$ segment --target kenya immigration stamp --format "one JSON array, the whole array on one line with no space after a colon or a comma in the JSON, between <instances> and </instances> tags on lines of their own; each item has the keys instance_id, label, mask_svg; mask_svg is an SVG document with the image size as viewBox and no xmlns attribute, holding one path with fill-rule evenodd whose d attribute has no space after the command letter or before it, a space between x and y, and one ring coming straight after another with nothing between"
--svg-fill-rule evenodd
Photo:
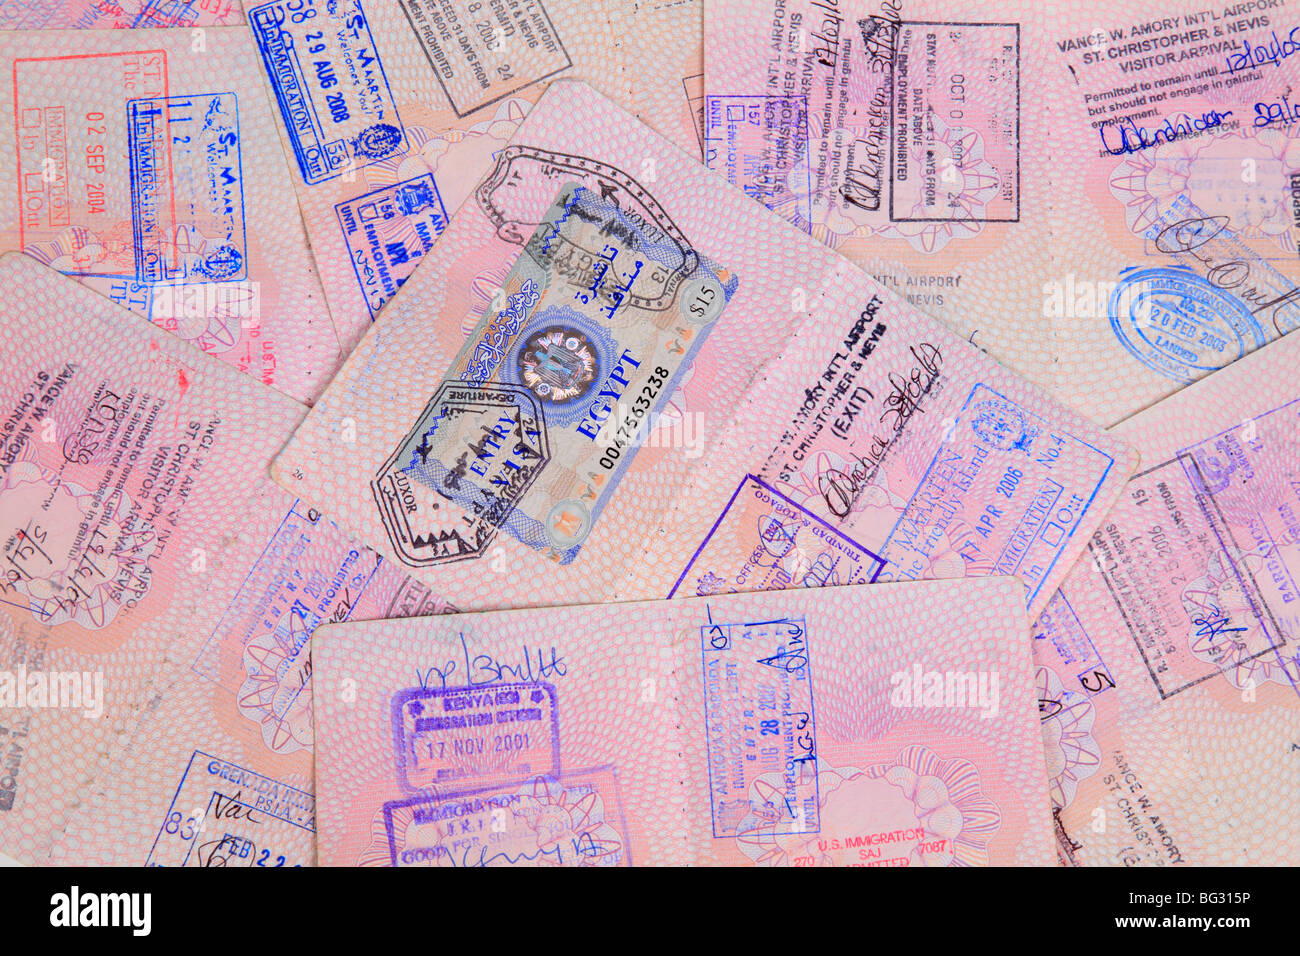
<instances>
[{"instance_id":1,"label":"kenya immigration stamp","mask_svg":"<svg viewBox=\"0 0 1300 956\"><path fill-rule=\"evenodd\" d=\"M417 687L397 693L392 702L393 743L399 785L408 793L467 779L518 777L530 774L558 774L560 770L560 744L556 692L553 684L537 681L458 687Z\"/></svg>"}]
</instances>

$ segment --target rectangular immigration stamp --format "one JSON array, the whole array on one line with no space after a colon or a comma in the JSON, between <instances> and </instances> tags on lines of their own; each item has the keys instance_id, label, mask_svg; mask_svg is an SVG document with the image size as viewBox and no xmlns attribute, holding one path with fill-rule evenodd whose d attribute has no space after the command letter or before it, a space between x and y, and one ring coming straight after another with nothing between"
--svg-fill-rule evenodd
<instances>
[{"instance_id":1,"label":"rectangular immigration stamp","mask_svg":"<svg viewBox=\"0 0 1300 956\"><path fill-rule=\"evenodd\" d=\"M313 739L310 686L311 666L311 635L319 625L346 622L377 575L382 560L376 553L349 540L332 522L295 500L244 577L216 628L208 635L190 668L236 696L239 713L261 726L265 746L279 754L311 748Z\"/></svg>"},{"instance_id":2,"label":"rectangular immigration stamp","mask_svg":"<svg viewBox=\"0 0 1300 956\"><path fill-rule=\"evenodd\" d=\"M191 26L199 20L200 15L229 17L237 13L236 0L144 0L130 24L130 29L180 28Z\"/></svg>"},{"instance_id":3,"label":"rectangular immigration stamp","mask_svg":"<svg viewBox=\"0 0 1300 956\"><path fill-rule=\"evenodd\" d=\"M1090 558L1119 612L1162 701L1223 673L1243 682L1253 670L1279 664L1286 639L1269 604L1270 597L1280 605L1295 594L1283 547L1273 537L1286 515L1266 516L1234 487L1246 476L1238 472L1232 485L1214 489L1219 468L1231 461L1232 441L1217 435L1195 453L1184 452L1133 477L1107 523L1089 545ZM1280 504L1295 494L1276 487L1264 493ZM1247 460L1235 463L1249 469Z\"/></svg>"},{"instance_id":4,"label":"rectangular immigration stamp","mask_svg":"<svg viewBox=\"0 0 1300 956\"><path fill-rule=\"evenodd\" d=\"M409 277L447 225L448 215L432 175L426 174L384 187L338 204L335 208L344 239L348 247L357 281L373 319L381 307Z\"/></svg>"},{"instance_id":5,"label":"rectangular immigration stamp","mask_svg":"<svg viewBox=\"0 0 1300 956\"><path fill-rule=\"evenodd\" d=\"M456 116L464 117L533 84L547 80L571 68L573 63L541 0L510 2L497 0L397 0Z\"/></svg>"},{"instance_id":6,"label":"rectangular immigration stamp","mask_svg":"<svg viewBox=\"0 0 1300 956\"><path fill-rule=\"evenodd\" d=\"M196 750L190 758L146 861L148 866L198 866L202 867L251 866L282 867L314 864L315 797L310 793L248 770L215 756Z\"/></svg>"},{"instance_id":7,"label":"rectangular immigration stamp","mask_svg":"<svg viewBox=\"0 0 1300 956\"><path fill-rule=\"evenodd\" d=\"M233 92L131 100L127 105L127 120L135 278L140 283L237 281L248 277L243 178L237 96Z\"/></svg>"},{"instance_id":8,"label":"rectangular immigration stamp","mask_svg":"<svg viewBox=\"0 0 1300 956\"><path fill-rule=\"evenodd\" d=\"M708 773L714 838L737 837L760 828L775 834L815 833L820 828L814 700L807 628L802 616L740 623L714 622L710 609L707 622L700 627Z\"/></svg>"},{"instance_id":9,"label":"rectangular immigration stamp","mask_svg":"<svg viewBox=\"0 0 1300 956\"><path fill-rule=\"evenodd\" d=\"M1277 661L1289 635L1300 633L1300 487L1296 464L1300 459L1300 399L1296 399L1182 449L1178 458L1195 490L1202 511L1219 519L1212 523L1222 556L1218 565L1209 567L1210 574L1232 564L1242 578L1249 578L1255 588L1243 588L1243 616L1256 619ZM1225 600L1217 605L1221 611L1230 606Z\"/></svg>"},{"instance_id":10,"label":"rectangular immigration stamp","mask_svg":"<svg viewBox=\"0 0 1300 956\"><path fill-rule=\"evenodd\" d=\"M312 185L406 152L409 146L361 0L338 0L326 3L315 0L277 0L247 9L248 20L268 73L270 85L282 114L289 140L305 182Z\"/></svg>"},{"instance_id":11,"label":"rectangular immigration stamp","mask_svg":"<svg viewBox=\"0 0 1300 956\"><path fill-rule=\"evenodd\" d=\"M393 744L399 785L408 792L468 779L515 777L531 774L559 774L561 760L556 692L553 684L537 681L462 687L417 687L399 692L392 701Z\"/></svg>"},{"instance_id":12,"label":"rectangular immigration stamp","mask_svg":"<svg viewBox=\"0 0 1300 956\"><path fill-rule=\"evenodd\" d=\"M886 561L756 476L746 475L667 596L699 596L722 593L874 583Z\"/></svg>"},{"instance_id":13,"label":"rectangular immigration stamp","mask_svg":"<svg viewBox=\"0 0 1300 956\"><path fill-rule=\"evenodd\" d=\"M952 421L945 423L944 439L879 551L890 567L885 580L915 580L927 576L940 554L954 551L975 574L1018 576L1025 584L1032 604L1115 464L1114 458L1080 438L1055 431L1052 423L982 383L977 383Z\"/></svg>"},{"instance_id":14,"label":"rectangular immigration stamp","mask_svg":"<svg viewBox=\"0 0 1300 956\"><path fill-rule=\"evenodd\" d=\"M383 809L391 863L395 867L418 866L472 867L533 865L544 866L630 866L632 862L617 772L611 765L563 774L524 776L496 786L443 794L424 794L386 804Z\"/></svg>"},{"instance_id":15,"label":"rectangular immigration stamp","mask_svg":"<svg viewBox=\"0 0 1300 956\"><path fill-rule=\"evenodd\" d=\"M892 65L890 193L889 218L896 222L1018 222L1020 213L1020 98L1019 87L1020 31L1017 23L914 22L897 24Z\"/></svg>"},{"instance_id":16,"label":"rectangular immigration stamp","mask_svg":"<svg viewBox=\"0 0 1300 956\"><path fill-rule=\"evenodd\" d=\"M704 102L704 151L708 167L717 170L748 195L809 233L812 227L812 164L808 161L809 143L808 103L806 96L785 96L728 94L706 96ZM793 175L801 163L803 167L802 176Z\"/></svg>"},{"instance_id":17,"label":"rectangular immigration stamp","mask_svg":"<svg viewBox=\"0 0 1300 956\"><path fill-rule=\"evenodd\" d=\"M124 238L132 234L134 221L130 183L110 158L128 153L125 106L134 99L168 98L168 70L165 50L144 50L114 53L14 60L13 73L20 248L23 252L68 275L137 278L136 246ZM159 195L166 194L169 210L173 203L170 164L155 184ZM76 229L76 242L69 236Z\"/></svg>"}]
</instances>

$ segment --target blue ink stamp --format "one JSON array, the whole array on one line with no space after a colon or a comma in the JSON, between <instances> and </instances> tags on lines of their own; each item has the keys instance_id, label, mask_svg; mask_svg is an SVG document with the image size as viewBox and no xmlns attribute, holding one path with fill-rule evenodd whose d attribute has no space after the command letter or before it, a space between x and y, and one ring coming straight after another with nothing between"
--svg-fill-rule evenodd
<instances>
[{"instance_id":1,"label":"blue ink stamp","mask_svg":"<svg viewBox=\"0 0 1300 956\"><path fill-rule=\"evenodd\" d=\"M812 229L812 177L809 159L809 129L807 96L732 95L706 95L704 106L704 151L708 167L722 172L729 182L806 232Z\"/></svg>"},{"instance_id":2,"label":"blue ink stamp","mask_svg":"<svg viewBox=\"0 0 1300 956\"><path fill-rule=\"evenodd\" d=\"M392 867L417 866L474 867L522 865L603 866L630 866L632 858L616 769L609 765L569 773L515 777L510 782L446 793L428 793L385 804L383 811Z\"/></svg>"},{"instance_id":3,"label":"blue ink stamp","mask_svg":"<svg viewBox=\"0 0 1300 956\"><path fill-rule=\"evenodd\" d=\"M506 776L516 778L528 775L556 775L561 771L557 699L553 684L537 681L462 687L418 687L399 692L392 701L392 729L398 784L408 793L467 779Z\"/></svg>"},{"instance_id":4,"label":"blue ink stamp","mask_svg":"<svg viewBox=\"0 0 1300 956\"><path fill-rule=\"evenodd\" d=\"M1147 367L1180 384L1188 384L1214 370L1221 369L1269 341L1262 326L1241 301L1185 266L1128 270L1112 293L1109 304L1110 326L1122 346Z\"/></svg>"},{"instance_id":5,"label":"blue ink stamp","mask_svg":"<svg viewBox=\"0 0 1300 956\"><path fill-rule=\"evenodd\" d=\"M142 283L237 281L247 277L247 250L238 105L234 92L131 100L127 107L135 281Z\"/></svg>"},{"instance_id":6,"label":"blue ink stamp","mask_svg":"<svg viewBox=\"0 0 1300 956\"><path fill-rule=\"evenodd\" d=\"M1300 327L1300 288L1274 267L1232 228L1227 215L1209 215L1185 195L1179 195L1143 234L1146 255L1171 258L1177 264L1171 267L1124 270L1124 278L1111 296L1109 311L1112 330L1126 350L1155 371L1180 384L1187 384Z\"/></svg>"},{"instance_id":7,"label":"blue ink stamp","mask_svg":"<svg viewBox=\"0 0 1300 956\"><path fill-rule=\"evenodd\" d=\"M236 695L240 714L260 725L266 747L283 754L312 747L313 738L310 693L310 638L320 624L346 622L374 579L382 560L375 552L357 545L340 532L336 525L295 501L281 520L225 610L217 627L207 636L190 669Z\"/></svg>"},{"instance_id":8,"label":"blue ink stamp","mask_svg":"<svg viewBox=\"0 0 1300 956\"><path fill-rule=\"evenodd\" d=\"M196 749L191 757L148 856L148 866L281 866L312 865L314 859L315 823L315 798L311 793L282 783ZM267 819L279 820L294 827L285 838L283 828L276 828L284 845L263 843Z\"/></svg>"},{"instance_id":9,"label":"blue ink stamp","mask_svg":"<svg viewBox=\"0 0 1300 956\"><path fill-rule=\"evenodd\" d=\"M412 273L446 227L448 215L432 175L425 174L337 204L335 208L360 289L373 319L385 302L390 299Z\"/></svg>"},{"instance_id":10,"label":"blue ink stamp","mask_svg":"<svg viewBox=\"0 0 1300 956\"><path fill-rule=\"evenodd\" d=\"M816 833L820 828L814 700L807 630L804 618L794 617L733 624L714 623L710 611L708 622L700 627L705 708L705 729L714 838L738 837L758 829L771 834Z\"/></svg>"},{"instance_id":11,"label":"blue ink stamp","mask_svg":"<svg viewBox=\"0 0 1300 956\"><path fill-rule=\"evenodd\" d=\"M776 590L785 588L835 586L875 582L886 564L885 560L754 475L745 476L668 594L670 599L686 586L684 594L700 596L724 593ZM731 566L736 554L745 555L739 567Z\"/></svg>"},{"instance_id":12,"label":"blue ink stamp","mask_svg":"<svg viewBox=\"0 0 1300 956\"><path fill-rule=\"evenodd\" d=\"M360 0L338 0L323 6L305 5L297 0L278 0L248 9L247 14L304 180L309 185L335 178L348 169L358 169L407 152L409 144Z\"/></svg>"},{"instance_id":13,"label":"blue ink stamp","mask_svg":"<svg viewBox=\"0 0 1300 956\"><path fill-rule=\"evenodd\" d=\"M1033 603L1115 463L1113 458L1080 438L1055 432L1051 423L981 382L972 389L912 496L879 551L892 568L882 576L886 580L913 580L929 577L932 564L942 554L955 550L975 575L1017 575L1028 587L1027 603ZM1093 475L1076 486L1057 479L1061 474ZM976 506L984 509L973 520Z\"/></svg>"},{"instance_id":14,"label":"blue ink stamp","mask_svg":"<svg viewBox=\"0 0 1300 956\"><path fill-rule=\"evenodd\" d=\"M1053 648L1053 658L1060 661L1061 666L1072 670L1080 691L1068 688L1061 702L1054 702L1056 709L1050 715L1044 711L1045 701L1040 701L1040 711L1043 718L1052 716L1083 694L1091 698L1114 688L1115 682L1090 636L1062 591L1057 591L1048 602L1045 609L1033 626L1033 640L1049 642Z\"/></svg>"},{"instance_id":15,"label":"blue ink stamp","mask_svg":"<svg viewBox=\"0 0 1300 956\"><path fill-rule=\"evenodd\" d=\"M141 6L139 12L133 19L130 25L131 29L154 28L176 28L190 26L199 18L199 12L194 5L194 0L146 0Z\"/></svg>"}]
</instances>

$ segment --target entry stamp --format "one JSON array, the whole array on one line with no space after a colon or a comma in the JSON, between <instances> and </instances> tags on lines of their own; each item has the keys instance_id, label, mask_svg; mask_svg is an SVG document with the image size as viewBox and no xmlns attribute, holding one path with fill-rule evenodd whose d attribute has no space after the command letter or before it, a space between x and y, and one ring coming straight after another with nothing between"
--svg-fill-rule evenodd
<instances>
[{"instance_id":1,"label":"entry stamp","mask_svg":"<svg viewBox=\"0 0 1300 956\"><path fill-rule=\"evenodd\" d=\"M1052 423L984 384L977 383L945 433L944 440L880 550L890 565L885 580L914 580L926 576L935 558L947 549L955 550L976 574L1017 576L1027 585L1029 605L1033 603L1116 462L1112 457L1080 438L1053 430Z\"/></svg>"},{"instance_id":2,"label":"entry stamp","mask_svg":"<svg viewBox=\"0 0 1300 956\"><path fill-rule=\"evenodd\" d=\"M292 787L196 749L190 759L146 861L148 866L197 866L201 867L252 866L281 867L314 864L315 798L311 793Z\"/></svg>"},{"instance_id":3,"label":"entry stamp","mask_svg":"<svg viewBox=\"0 0 1300 956\"><path fill-rule=\"evenodd\" d=\"M381 307L407 279L446 227L448 215L432 175L426 174L378 189L336 205L335 210L360 288L373 320Z\"/></svg>"},{"instance_id":4,"label":"entry stamp","mask_svg":"<svg viewBox=\"0 0 1300 956\"><path fill-rule=\"evenodd\" d=\"M820 830L815 714L807 625L800 617L729 624L714 621L710 610L707 622L700 627L705 709L705 729L714 838L738 837L759 829L776 834L814 833Z\"/></svg>"},{"instance_id":5,"label":"entry stamp","mask_svg":"<svg viewBox=\"0 0 1300 956\"><path fill-rule=\"evenodd\" d=\"M531 773L553 775L560 773L560 748L557 701L553 684L532 681L453 688L416 687L397 693L392 702L393 743L399 784L407 793L468 779L521 777Z\"/></svg>"},{"instance_id":6,"label":"entry stamp","mask_svg":"<svg viewBox=\"0 0 1300 956\"><path fill-rule=\"evenodd\" d=\"M456 116L464 117L533 84L547 80L571 68L572 62L541 0L508 3L503 0L397 0Z\"/></svg>"},{"instance_id":7,"label":"entry stamp","mask_svg":"<svg viewBox=\"0 0 1300 956\"><path fill-rule=\"evenodd\" d=\"M477 557L484 553L519 501L550 460L546 423L538 401L528 389L512 385L451 381L441 386L417 423L374 480L372 490L390 541L405 564L419 566ZM413 483L433 490L438 497L459 506L461 516L453 516L438 502L416 497Z\"/></svg>"},{"instance_id":8,"label":"entry stamp","mask_svg":"<svg viewBox=\"0 0 1300 956\"><path fill-rule=\"evenodd\" d=\"M133 100L127 104L127 119L135 277L139 283L236 281L248 277L243 179L237 97L233 92Z\"/></svg>"},{"instance_id":9,"label":"entry stamp","mask_svg":"<svg viewBox=\"0 0 1300 956\"><path fill-rule=\"evenodd\" d=\"M383 811L392 867L419 866L470 867L536 865L541 866L630 866L632 862L616 768L605 766L566 774L522 777L504 785L438 795L422 795L385 804Z\"/></svg>"},{"instance_id":10,"label":"entry stamp","mask_svg":"<svg viewBox=\"0 0 1300 956\"><path fill-rule=\"evenodd\" d=\"M1115 522L1093 537L1089 554L1120 614L1161 700L1166 699L1221 674L1262 683L1269 668L1279 664L1286 639L1269 604L1270 598L1280 606L1295 595L1286 549L1272 538L1287 517L1283 511L1270 516L1254 509L1256 495L1273 497L1275 509L1283 491L1243 473L1262 460L1246 458L1234 463L1224 450L1242 450L1231 431L1133 477L1109 521ZM1215 475L1226 465L1238 473L1232 486L1215 487Z\"/></svg>"},{"instance_id":11,"label":"entry stamp","mask_svg":"<svg viewBox=\"0 0 1300 956\"><path fill-rule=\"evenodd\" d=\"M312 185L342 175L346 170L360 168L406 152L409 146L361 0L278 0L249 8L247 14L304 181Z\"/></svg>"},{"instance_id":12,"label":"entry stamp","mask_svg":"<svg viewBox=\"0 0 1300 956\"><path fill-rule=\"evenodd\" d=\"M722 174L745 193L807 232L812 229L812 167L809 161L808 101L806 96L734 95L706 95L704 106L704 145L706 165Z\"/></svg>"},{"instance_id":13,"label":"entry stamp","mask_svg":"<svg viewBox=\"0 0 1300 956\"><path fill-rule=\"evenodd\" d=\"M1222 368L1267 342L1264 329L1240 300L1186 267L1152 268L1127 272L1112 294L1109 309L1111 329L1122 346L1143 364L1179 384L1189 384L1209 372Z\"/></svg>"},{"instance_id":14,"label":"entry stamp","mask_svg":"<svg viewBox=\"0 0 1300 956\"><path fill-rule=\"evenodd\" d=\"M14 60L13 69L20 249L24 252L67 275L137 278L136 249L131 239L134 219L129 182L110 157L128 153L125 104L137 99L169 99L167 55L162 49ZM166 173L157 169L157 191L166 194L169 211L174 191L168 160ZM69 229L78 231L78 242L69 243Z\"/></svg>"},{"instance_id":15,"label":"entry stamp","mask_svg":"<svg viewBox=\"0 0 1300 956\"><path fill-rule=\"evenodd\" d=\"M872 583L878 578L886 561L755 476L746 475L667 596L700 596L722 593Z\"/></svg>"},{"instance_id":16,"label":"entry stamp","mask_svg":"<svg viewBox=\"0 0 1300 956\"><path fill-rule=\"evenodd\" d=\"M1172 260L1173 265L1126 269L1110 298L1109 314L1112 330L1121 345L1141 363L1179 384L1189 384L1300 326L1300 290L1229 226L1229 217L1208 214L1183 193L1142 234L1147 255Z\"/></svg>"},{"instance_id":17,"label":"entry stamp","mask_svg":"<svg viewBox=\"0 0 1300 956\"><path fill-rule=\"evenodd\" d=\"M1017 23L905 22L898 24L892 68L892 155L890 163L890 219L895 222L1018 222L1020 213L1020 31ZM992 178L997 187L991 196L965 188L967 180Z\"/></svg>"}]
</instances>

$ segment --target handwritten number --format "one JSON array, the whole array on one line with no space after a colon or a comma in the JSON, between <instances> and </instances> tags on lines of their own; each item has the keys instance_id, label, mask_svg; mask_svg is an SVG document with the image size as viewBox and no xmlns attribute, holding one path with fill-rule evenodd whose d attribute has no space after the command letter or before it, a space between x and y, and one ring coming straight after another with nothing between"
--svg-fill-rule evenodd
<instances>
[{"instance_id":1,"label":"handwritten number","mask_svg":"<svg viewBox=\"0 0 1300 956\"><path fill-rule=\"evenodd\" d=\"M1116 686L1110 675L1103 670L1099 669L1094 669L1091 673L1087 674L1081 675L1079 679L1082 687L1091 694L1096 694L1105 689ZM1096 687L1089 683L1090 678L1096 680Z\"/></svg>"}]
</instances>

